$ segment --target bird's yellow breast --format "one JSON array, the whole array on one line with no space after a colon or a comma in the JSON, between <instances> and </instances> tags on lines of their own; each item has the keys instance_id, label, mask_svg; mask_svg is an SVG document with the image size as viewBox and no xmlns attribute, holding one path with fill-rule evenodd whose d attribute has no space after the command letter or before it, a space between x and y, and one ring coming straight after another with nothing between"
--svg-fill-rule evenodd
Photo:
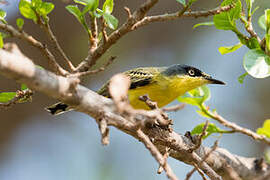
<instances>
[{"instance_id":1,"label":"bird's yellow breast","mask_svg":"<svg viewBox=\"0 0 270 180\"><path fill-rule=\"evenodd\" d=\"M128 92L129 100L131 105L136 109L149 109L149 108L145 103L140 100L139 99L140 96L145 95L147 94L152 101L157 102L158 106L158 107L162 107L168 104L174 100L178 97L182 95L186 92L190 90L200 86L204 84L205 80L201 79L189 78L188 76L178 77L177 76L168 78L169 77L160 77L158 76L153 82L147 85L133 89L130 89Z\"/></svg>"}]
</instances>

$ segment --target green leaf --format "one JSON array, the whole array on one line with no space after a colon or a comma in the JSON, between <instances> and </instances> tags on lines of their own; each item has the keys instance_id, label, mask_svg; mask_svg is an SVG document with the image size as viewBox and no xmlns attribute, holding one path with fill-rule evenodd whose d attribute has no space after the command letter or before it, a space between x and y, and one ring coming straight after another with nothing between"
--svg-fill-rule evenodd
<instances>
[{"instance_id":1,"label":"green leaf","mask_svg":"<svg viewBox=\"0 0 270 180\"><path fill-rule=\"evenodd\" d=\"M191 97L179 96L177 99L178 101L184 103L189 104L195 106L199 106L199 105L202 100L202 98L200 97Z\"/></svg>"},{"instance_id":2,"label":"green leaf","mask_svg":"<svg viewBox=\"0 0 270 180\"><path fill-rule=\"evenodd\" d=\"M246 2L247 7L248 11L248 15L251 15L252 13L252 5L254 1L255 0L245 0Z\"/></svg>"},{"instance_id":3,"label":"green leaf","mask_svg":"<svg viewBox=\"0 0 270 180\"><path fill-rule=\"evenodd\" d=\"M39 14L45 17L46 16L54 9L54 4L52 3L47 2L43 2L41 5L41 6L38 10Z\"/></svg>"},{"instance_id":4,"label":"green leaf","mask_svg":"<svg viewBox=\"0 0 270 180\"><path fill-rule=\"evenodd\" d=\"M84 14L90 11L93 12L96 10L99 4L99 0L89 0L84 8L82 12L82 14Z\"/></svg>"},{"instance_id":5,"label":"green leaf","mask_svg":"<svg viewBox=\"0 0 270 180\"><path fill-rule=\"evenodd\" d=\"M249 73L245 73L240 76L238 78L239 83L243 84L245 78L248 74Z\"/></svg>"},{"instance_id":6,"label":"green leaf","mask_svg":"<svg viewBox=\"0 0 270 180\"><path fill-rule=\"evenodd\" d=\"M206 86L201 86L201 87L194 89L190 91L186 94L177 98L179 102L185 103L196 106L200 107L202 103L208 100L211 96L209 88Z\"/></svg>"},{"instance_id":7,"label":"green leaf","mask_svg":"<svg viewBox=\"0 0 270 180\"><path fill-rule=\"evenodd\" d=\"M197 113L203 117L211 119L212 117L208 115L210 114L208 114L200 108L200 110L196 110Z\"/></svg>"},{"instance_id":8,"label":"green leaf","mask_svg":"<svg viewBox=\"0 0 270 180\"><path fill-rule=\"evenodd\" d=\"M258 25L264 30L266 30L266 20L265 15L263 15L259 17L258 21Z\"/></svg>"},{"instance_id":9,"label":"green leaf","mask_svg":"<svg viewBox=\"0 0 270 180\"><path fill-rule=\"evenodd\" d=\"M209 99L211 96L209 88L206 86L203 86L196 88L188 92L188 94L189 94L193 97L198 99L199 101L200 99L199 104L201 104Z\"/></svg>"},{"instance_id":10,"label":"green leaf","mask_svg":"<svg viewBox=\"0 0 270 180\"><path fill-rule=\"evenodd\" d=\"M214 25L214 22L210 21L212 22L207 22L199 23L194 25L193 28L194 29L200 26L210 26Z\"/></svg>"},{"instance_id":11,"label":"green leaf","mask_svg":"<svg viewBox=\"0 0 270 180\"><path fill-rule=\"evenodd\" d=\"M189 95L193 97L201 97L199 88L194 88L196 89L193 89L189 91L188 92Z\"/></svg>"},{"instance_id":12,"label":"green leaf","mask_svg":"<svg viewBox=\"0 0 270 180\"><path fill-rule=\"evenodd\" d=\"M264 135L269 138L270 138L270 119L269 119L265 120L265 121L262 128L258 128L257 131L258 134Z\"/></svg>"},{"instance_id":13,"label":"green leaf","mask_svg":"<svg viewBox=\"0 0 270 180\"><path fill-rule=\"evenodd\" d=\"M111 14L113 10L113 6L114 6L113 0L106 0L103 5L103 8L102 9L104 13Z\"/></svg>"},{"instance_id":14,"label":"green leaf","mask_svg":"<svg viewBox=\"0 0 270 180\"><path fill-rule=\"evenodd\" d=\"M222 133L227 132L219 128L213 123L209 123L207 128L206 131L206 135L202 138L204 139L208 137L210 135L214 133ZM205 123L202 123L198 125L191 131L192 136L193 135L197 134L197 135L202 133L205 125Z\"/></svg>"},{"instance_id":15,"label":"green leaf","mask_svg":"<svg viewBox=\"0 0 270 180\"><path fill-rule=\"evenodd\" d=\"M22 30L24 24L24 20L21 18L17 18L16 21L17 26L19 30Z\"/></svg>"},{"instance_id":16,"label":"green leaf","mask_svg":"<svg viewBox=\"0 0 270 180\"><path fill-rule=\"evenodd\" d=\"M202 91L203 96L202 94L203 97L202 100L202 103L210 99L211 98L211 94L209 88L205 85L198 88Z\"/></svg>"},{"instance_id":17,"label":"green leaf","mask_svg":"<svg viewBox=\"0 0 270 180\"><path fill-rule=\"evenodd\" d=\"M85 6L87 5L87 1L85 0L74 0L74 2Z\"/></svg>"},{"instance_id":18,"label":"green leaf","mask_svg":"<svg viewBox=\"0 0 270 180\"><path fill-rule=\"evenodd\" d=\"M270 25L270 9L266 9L265 12L265 19L266 23L265 21L266 25L266 30L269 35L270 31L269 33Z\"/></svg>"},{"instance_id":19,"label":"green leaf","mask_svg":"<svg viewBox=\"0 0 270 180\"><path fill-rule=\"evenodd\" d=\"M91 32L89 28L88 27L88 26L85 21L85 17L84 16L80 10L76 5L70 5L66 6L66 9L77 18L77 20L81 23L88 34L89 38L91 36Z\"/></svg>"},{"instance_id":20,"label":"green leaf","mask_svg":"<svg viewBox=\"0 0 270 180\"><path fill-rule=\"evenodd\" d=\"M0 21L5 24L7 24L6 19L5 21L6 13L6 12L1 9L0 10Z\"/></svg>"},{"instance_id":21,"label":"green leaf","mask_svg":"<svg viewBox=\"0 0 270 180\"><path fill-rule=\"evenodd\" d=\"M21 0L19 4L19 8L20 12L25 18L33 20L35 22L37 21L37 17L35 12L30 2L26 0Z\"/></svg>"},{"instance_id":22,"label":"green leaf","mask_svg":"<svg viewBox=\"0 0 270 180\"><path fill-rule=\"evenodd\" d=\"M93 12L93 14L96 18L100 18L103 14L103 11L102 10L97 8L96 11Z\"/></svg>"},{"instance_id":23,"label":"green leaf","mask_svg":"<svg viewBox=\"0 0 270 180\"><path fill-rule=\"evenodd\" d=\"M103 16L105 21L109 28L113 29L114 31L116 29L118 25L118 22L117 17L116 19L113 15L106 13L104 13Z\"/></svg>"},{"instance_id":24,"label":"green leaf","mask_svg":"<svg viewBox=\"0 0 270 180\"><path fill-rule=\"evenodd\" d=\"M265 52L260 49L252 49L247 52L244 57L244 62L243 62L245 70L252 76L256 78L264 78L270 76L270 65L269 67L270 62L270 58L269 56L265 54Z\"/></svg>"},{"instance_id":25,"label":"green leaf","mask_svg":"<svg viewBox=\"0 0 270 180\"><path fill-rule=\"evenodd\" d=\"M82 14L78 7L75 5L69 5L65 7L67 8L66 9L77 18L80 23L82 23Z\"/></svg>"},{"instance_id":26,"label":"green leaf","mask_svg":"<svg viewBox=\"0 0 270 180\"><path fill-rule=\"evenodd\" d=\"M242 8L241 1L239 0L224 0L222 4L220 5L223 6L230 5L234 3L235 5L233 8L228 11L220 13L220 14L215 15L213 19L214 21L214 23L217 29L226 30L234 30L236 29L236 25L235 21L240 18Z\"/></svg>"},{"instance_id":27,"label":"green leaf","mask_svg":"<svg viewBox=\"0 0 270 180\"><path fill-rule=\"evenodd\" d=\"M0 31L0 48L3 48L4 44L2 33Z\"/></svg>"},{"instance_id":28,"label":"green leaf","mask_svg":"<svg viewBox=\"0 0 270 180\"><path fill-rule=\"evenodd\" d=\"M259 8L259 6L256 7L252 10L251 15L253 15Z\"/></svg>"},{"instance_id":29,"label":"green leaf","mask_svg":"<svg viewBox=\"0 0 270 180\"><path fill-rule=\"evenodd\" d=\"M40 8L40 7L42 4L42 0L31 0L31 4L33 8L34 7L36 9Z\"/></svg>"},{"instance_id":30,"label":"green leaf","mask_svg":"<svg viewBox=\"0 0 270 180\"><path fill-rule=\"evenodd\" d=\"M253 37L251 38L247 41L246 46L250 49L260 49L261 47L260 48L260 44L257 39L258 38Z\"/></svg>"},{"instance_id":31,"label":"green leaf","mask_svg":"<svg viewBox=\"0 0 270 180\"><path fill-rule=\"evenodd\" d=\"M240 42L238 44L231 46L227 46L221 47L218 49L219 51L222 55L233 52L240 48L240 46L241 48L243 44Z\"/></svg>"},{"instance_id":32,"label":"green leaf","mask_svg":"<svg viewBox=\"0 0 270 180\"><path fill-rule=\"evenodd\" d=\"M93 3L91 2L95 0L74 0L74 2L85 6L88 4Z\"/></svg>"},{"instance_id":33,"label":"green leaf","mask_svg":"<svg viewBox=\"0 0 270 180\"><path fill-rule=\"evenodd\" d=\"M21 90L25 90L29 88L25 85L27 84L21 84Z\"/></svg>"},{"instance_id":34,"label":"green leaf","mask_svg":"<svg viewBox=\"0 0 270 180\"><path fill-rule=\"evenodd\" d=\"M16 92L2 92L4 93L0 93L0 102L2 103L6 103L11 100L16 96Z\"/></svg>"},{"instance_id":35,"label":"green leaf","mask_svg":"<svg viewBox=\"0 0 270 180\"><path fill-rule=\"evenodd\" d=\"M191 5L197 1L198 0L189 0L188 4Z\"/></svg>"},{"instance_id":36,"label":"green leaf","mask_svg":"<svg viewBox=\"0 0 270 180\"><path fill-rule=\"evenodd\" d=\"M175 0L178 2L185 6L186 6L186 1L184 0Z\"/></svg>"}]
</instances>

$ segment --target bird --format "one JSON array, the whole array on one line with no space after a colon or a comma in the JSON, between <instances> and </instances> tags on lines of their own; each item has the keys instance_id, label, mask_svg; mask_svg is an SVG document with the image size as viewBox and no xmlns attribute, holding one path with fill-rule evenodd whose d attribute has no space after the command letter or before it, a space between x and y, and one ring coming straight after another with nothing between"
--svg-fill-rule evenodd
<instances>
[{"instance_id":1,"label":"bird","mask_svg":"<svg viewBox=\"0 0 270 180\"><path fill-rule=\"evenodd\" d=\"M224 82L213 78L209 75L196 68L191 66L178 64L176 64L166 67L142 67L133 69L123 72L123 74L129 77L131 82L128 92L128 98L129 102L134 109L139 109L150 110L149 106L144 102L140 100L140 96L147 95L152 101L156 102L158 107L160 108L167 105L178 97L183 95L187 92L191 90L207 84L216 84L225 85ZM65 103L60 102L45 108L48 111L53 115L57 115L74 109ZM110 81L107 81L97 92L98 94L108 98L111 98L109 91L109 85Z\"/></svg>"}]
</instances>

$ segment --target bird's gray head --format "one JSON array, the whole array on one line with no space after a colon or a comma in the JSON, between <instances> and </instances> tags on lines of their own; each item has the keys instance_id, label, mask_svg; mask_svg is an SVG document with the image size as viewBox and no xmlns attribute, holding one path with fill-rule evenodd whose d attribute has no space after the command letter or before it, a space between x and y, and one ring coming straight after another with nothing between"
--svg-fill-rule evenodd
<instances>
[{"instance_id":1,"label":"bird's gray head","mask_svg":"<svg viewBox=\"0 0 270 180\"><path fill-rule=\"evenodd\" d=\"M175 65L170 66L165 69L165 70L161 72L166 76L183 76L192 78L201 79L207 80L209 84L226 84L220 80L214 79L209 75L194 67L186 65L175 64Z\"/></svg>"}]
</instances>

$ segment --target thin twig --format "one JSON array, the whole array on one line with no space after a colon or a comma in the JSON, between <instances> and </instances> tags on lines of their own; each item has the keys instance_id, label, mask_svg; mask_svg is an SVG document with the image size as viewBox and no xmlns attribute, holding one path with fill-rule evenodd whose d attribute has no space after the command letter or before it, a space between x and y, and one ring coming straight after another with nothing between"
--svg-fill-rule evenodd
<instances>
[{"instance_id":1,"label":"thin twig","mask_svg":"<svg viewBox=\"0 0 270 180\"><path fill-rule=\"evenodd\" d=\"M167 112L175 112L181 110L185 107L185 104L178 104L176 105L162 108L162 111Z\"/></svg>"},{"instance_id":2,"label":"thin twig","mask_svg":"<svg viewBox=\"0 0 270 180\"><path fill-rule=\"evenodd\" d=\"M90 38L90 53L91 53L97 48L98 42L98 30L97 21L96 17L93 17L91 20L91 28L92 36Z\"/></svg>"},{"instance_id":3,"label":"thin twig","mask_svg":"<svg viewBox=\"0 0 270 180\"><path fill-rule=\"evenodd\" d=\"M211 118L216 120L223 125L233 130L233 131L241 133L251 137L255 140L258 140L263 142L269 145L270 145L270 139L269 139L262 135L260 135L250 130L251 129L244 128L238 125L227 120L215 112L210 114Z\"/></svg>"},{"instance_id":4,"label":"thin twig","mask_svg":"<svg viewBox=\"0 0 270 180\"><path fill-rule=\"evenodd\" d=\"M169 152L170 148L168 147L166 147L165 150L165 152L163 156L163 157L166 162L169 156ZM161 174L163 170L164 170L162 166L159 166L157 173L160 174Z\"/></svg>"},{"instance_id":5,"label":"thin twig","mask_svg":"<svg viewBox=\"0 0 270 180\"><path fill-rule=\"evenodd\" d=\"M197 165L199 167L205 162L210 155L212 153L217 149L218 145L218 141L215 141L214 145L211 149L203 158ZM196 167L194 167L188 174L187 172L186 179L184 180L189 180L192 175L196 170Z\"/></svg>"},{"instance_id":6,"label":"thin twig","mask_svg":"<svg viewBox=\"0 0 270 180\"><path fill-rule=\"evenodd\" d=\"M16 91L16 94L14 98L9 101L5 103L0 103L0 108L10 108L11 106L22 102L31 101L31 98L33 94L33 91L29 89L25 89L27 90L20 90Z\"/></svg>"},{"instance_id":7,"label":"thin twig","mask_svg":"<svg viewBox=\"0 0 270 180\"><path fill-rule=\"evenodd\" d=\"M103 37L104 44L105 43L108 41L108 37L106 29L107 26L103 17L101 17L101 29Z\"/></svg>"},{"instance_id":8,"label":"thin twig","mask_svg":"<svg viewBox=\"0 0 270 180\"><path fill-rule=\"evenodd\" d=\"M200 134L196 140L195 146L189 150L192 152L200 147L202 143L203 138L207 133L207 129L209 125L209 121L207 120L206 119L205 125L204 125L202 133Z\"/></svg>"},{"instance_id":9,"label":"thin twig","mask_svg":"<svg viewBox=\"0 0 270 180\"><path fill-rule=\"evenodd\" d=\"M149 108L153 110L154 109L159 109L159 106L158 108L157 102L152 101L147 94L145 95L143 95L139 97L139 101L140 100L146 103Z\"/></svg>"},{"instance_id":10,"label":"thin twig","mask_svg":"<svg viewBox=\"0 0 270 180\"><path fill-rule=\"evenodd\" d=\"M99 128L101 135L102 138L101 139L102 144L104 145L108 145L109 143L109 129L107 125L106 119L102 118L104 119L102 119L98 122Z\"/></svg>"},{"instance_id":11,"label":"thin twig","mask_svg":"<svg viewBox=\"0 0 270 180\"><path fill-rule=\"evenodd\" d=\"M171 119L169 119L168 115L163 111L158 106L157 102L152 101L148 95L146 94L147 95L140 96L139 99L140 100L146 103L146 104L149 108L153 110L157 110L163 118L162 119L158 119L157 118L156 123L159 125L163 127L168 127L170 129L168 126L173 124Z\"/></svg>"},{"instance_id":12,"label":"thin twig","mask_svg":"<svg viewBox=\"0 0 270 180\"><path fill-rule=\"evenodd\" d=\"M116 56L111 56L109 60L101 67L99 68L94 70L90 70L85 72L79 72L69 75L71 76L75 76L79 78L83 76L91 75L96 74L103 71L115 60Z\"/></svg>"},{"instance_id":13,"label":"thin twig","mask_svg":"<svg viewBox=\"0 0 270 180\"><path fill-rule=\"evenodd\" d=\"M49 64L57 74L64 75L64 76L68 74L68 72L61 67L56 61L55 57L54 56L49 50L45 44L43 44L29 35L23 31L21 31L21 32L17 30L10 25L0 23L0 29L1 29L9 33L12 37L16 37L20 39L24 40L29 43L33 46L36 47L41 50L42 53L46 56L49 61Z\"/></svg>"},{"instance_id":14,"label":"thin twig","mask_svg":"<svg viewBox=\"0 0 270 180\"><path fill-rule=\"evenodd\" d=\"M158 162L160 166L162 166L165 171L168 178L172 180L178 180L177 176L174 173L169 165L165 159L156 147L151 141L148 136L146 136L140 129L136 131L139 138L143 143L148 150L149 150L152 155Z\"/></svg>"},{"instance_id":15,"label":"thin twig","mask_svg":"<svg viewBox=\"0 0 270 180\"><path fill-rule=\"evenodd\" d=\"M169 14L167 14L157 15L144 17L141 21L138 22L131 28L136 29L139 27L149 24L149 23L167 21L172 20L176 20L183 17L194 17L196 18L201 17L205 17L212 16L218 14L219 14L222 12L229 11L232 7L233 9L234 5L230 5L226 6L220 7L210 10L206 11L196 11L186 12L182 10L182 11Z\"/></svg>"},{"instance_id":16,"label":"thin twig","mask_svg":"<svg viewBox=\"0 0 270 180\"><path fill-rule=\"evenodd\" d=\"M201 176L203 180L207 180L207 179L204 174L202 170L200 169L199 168L196 164L192 164L194 165L194 167Z\"/></svg>"},{"instance_id":17,"label":"thin twig","mask_svg":"<svg viewBox=\"0 0 270 180\"><path fill-rule=\"evenodd\" d=\"M235 170L229 165L227 163L225 166L225 171L226 169L228 176L231 178L229 179L236 180L242 180Z\"/></svg>"},{"instance_id":18,"label":"thin twig","mask_svg":"<svg viewBox=\"0 0 270 180\"><path fill-rule=\"evenodd\" d=\"M53 43L55 49L59 52L66 62L68 66L72 73L75 69L75 68L69 59L60 45L56 37L53 33L49 24L49 22L41 22L41 26L44 28L48 35L50 39Z\"/></svg>"},{"instance_id":19,"label":"thin twig","mask_svg":"<svg viewBox=\"0 0 270 180\"><path fill-rule=\"evenodd\" d=\"M241 17L240 19L241 21L245 26L246 31L250 34L251 38L252 38L252 37L257 39L258 42L261 46L263 49L263 45L261 44L262 42L260 38L254 30L253 28L252 21L252 17L250 16L248 16L247 20Z\"/></svg>"},{"instance_id":20,"label":"thin twig","mask_svg":"<svg viewBox=\"0 0 270 180\"><path fill-rule=\"evenodd\" d=\"M248 17L248 26L246 28L247 32L252 36L250 37L253 37L257 39L260 44L261 40L260 38L254 30L252 24L252 17L250 17L252 16Z\"/></svg>"}]
</instances>

